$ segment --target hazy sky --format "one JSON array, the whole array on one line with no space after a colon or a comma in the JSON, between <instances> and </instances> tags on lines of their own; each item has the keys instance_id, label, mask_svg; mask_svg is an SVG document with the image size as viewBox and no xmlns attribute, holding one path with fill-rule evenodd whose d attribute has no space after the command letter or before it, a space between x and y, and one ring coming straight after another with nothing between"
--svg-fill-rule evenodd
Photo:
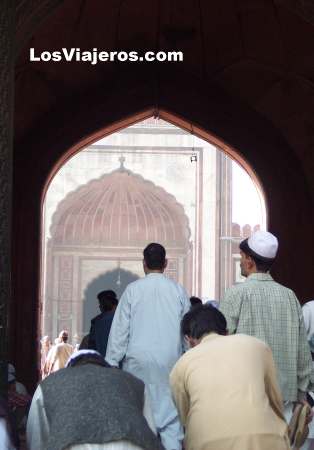
<instances>
[{"instance_id":1,"label":"hazy sky","mask_svg":"<svg viewBox=\"0 0 314 450\"><path fill-rule=\"evenodd\" d=\"M234 162L233 163L232 194L232 221L242 226L246 224L255 225L260 223L263 229L265 226L265 217L266 219L264 203L258 191L255 186L254 182L241 166Z\"/></svg>"}]
</instances>

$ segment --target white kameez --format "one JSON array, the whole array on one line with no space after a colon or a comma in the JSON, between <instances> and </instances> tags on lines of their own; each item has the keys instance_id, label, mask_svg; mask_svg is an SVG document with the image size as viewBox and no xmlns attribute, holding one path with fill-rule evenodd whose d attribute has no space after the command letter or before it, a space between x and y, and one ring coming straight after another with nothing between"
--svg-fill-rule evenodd
<instances>
[{"instance_id":1,"label":"white kameez","mask_svg":"<svg viewBox=\"0 0 314 450\"><path fill-rule=\"evenodd\" d=\"M150 273L144 278L128 285L118 304L109 337L106 358L109 363L116 366L123 360L123 369L143 380L149 392L155 423L163 444L166 450L180 450L183 437L183 431L179 421L178 414L172 399L169 383L169 374L172 368L183 352L184 347L180 331L180 323L183 316L190 308L189 299L183 287L170 280L160 273Z\"/></svg>"},{"instance_id":2,"label":"white kameez","mask_svg":"<svg viewBox=\"0 0 314 450\"><path fill-rule=\"evenodd\" d=\"M44 406L44 401L41 386L39 385L34 394L28 417L27 426L27 444L29 450L45 450L50 431L49 425ZM89 444L89 443L70 446L64 450L142 450L139 446L135 445L128 441L122 440L108 443L96 444ZM145 391L144 396L144 401L143 414L151 430L156 434L156 429L148 397ZM109 410L107 414L111 414Z\"/></svg>"}]
</instances>

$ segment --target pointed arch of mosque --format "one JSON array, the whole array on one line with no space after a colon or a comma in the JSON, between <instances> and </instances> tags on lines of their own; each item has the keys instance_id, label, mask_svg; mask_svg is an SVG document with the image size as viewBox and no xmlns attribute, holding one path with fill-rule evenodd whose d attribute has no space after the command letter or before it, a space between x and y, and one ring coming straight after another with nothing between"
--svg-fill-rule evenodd
<instances>
[{"instance_id":1,"label":"pointed arch of mosque","mask_svg":"<svg viewBox=\"0 0 314 450\"><path fill-rule=\"evenodd\" d=\"M159 116L212 142L216 142L256 175L263 189L268 209L268 228L279 236L280 250L273 274L278 280L294 289L302 301L312 297L312 269L314 265L314 253L303 249L314 249L314 233L313 132L313 91L311 53L314 36L312 24L290 8L288 0L272 2L247 2L240 7L234 2L227 2L222 15L220 2L185 2L182 8L180 2L137 2L138 8L132 8L133 2L120 2L121 11L116 10L116 2L86 2L53 0L27 2L20 0L16 5L21 13L17 24L20 50L16 65L15 106L15 139L13 173L12 262L12 282L13 296L10 308L10 358L16 363L17 371L26 374L25 382L33 383L37 376L37 346L41 311L40 276L40 256L42 203L49 181L64 162L77 151L99 138L153 115ZM33 46L40 51L65 45L72 46L74 42L89 42L101 47L115 48L125 43L128 48L150 49L180 47L185 51L183 64L112 64L95 66L29 62L29 47Z\"/></svg>"},{"instance_id":2,"label":"pointed arch of mosque","mask_svg":"<svg viewBox=\"0 0 314 450\"><path fill-rule=\"evenodd\" d=\"M163 102L167 108L145 107L144 101L140 112L131 112L132 108L126 106L127 114L120 110L120 104L133 105L134 92L115 90L116 97L107 100L104 104L91 105L87 114L86 107L68 111L59 111L62 116L54 117L49 125L39 129L36 138L31 137L28 146L28 158L16 167L15 178L18 182L14 193L16 205L15 211L19 210L21 214L14 216L14 226L18 231L15 235L14 247L19 263L13 268L15 279L19 281L14 286L15 298L25 297L29 299L15 308L12 323L16 339L10 342L21 343L10 350L17 353L14 360L19 360L22 370L29 375L30 385L37 377L37 343L39 339L42 304L40 289L40 272L41 262L40 257L42 204L48 186L54 175L64 162L82 148L102 137L153 115L158 116L203 138L219 146L244 166L254 179L263 181L259 184L264 192L268 209L269 227L282 238L290 239L291 222L296 222L288 215L285 228L281 226L282 219L279 212L283 210L283 204L289 202L291 196L296 195L292 188L303 192L304 181L297 170L293 172L289 181L285 175L285 171L280 171L284 165L287 171L290 163L298 168L298 161L289 162L289 156L284 153L285 143L280 141L274 130L268 131L263 122L258 140L248 132L243 142L243 135L224 127L231 122L220 109L213 115L212 106L208 109L210 102L203 99L200 92L194 91L198 100L191 98L191 91L172 86L168 101ZM177 93L177 99L186 94L186 103L179 105L183 115L179 115L178 103L172 99L174 88ZM32 185L25 189L27 182L24 175L32 173L34 178ZM29 324L28 341L23 341L21 333L25 333L25 323ZM288 270L282 272L281 278L289 277L292 273ZM270 138L274 138L279 145L269 145ZM307 198L300 195L301 200L300 205L307 202ZM285 254L287 247L281 246L281 255ZM237 144L241 151L235 149L229 142ZM233 119L239 127L239 117L234 116ZM24 258L29 254L33 255L32 261ZM281 161L280 165L276 159L281 152ZM24 240L24 233L28 234L28 239ZM23 179L26 184L18 186ZM30 366L29 361L30 357L34 363ZM253 145L255 152L249 152ZM20 345L25 349L21 354ZM23 216L23 224L19 221ZM37 158L36 164L32 163ZM222 136L228 139L217 137Z\"/></svg>"}]
</instances>

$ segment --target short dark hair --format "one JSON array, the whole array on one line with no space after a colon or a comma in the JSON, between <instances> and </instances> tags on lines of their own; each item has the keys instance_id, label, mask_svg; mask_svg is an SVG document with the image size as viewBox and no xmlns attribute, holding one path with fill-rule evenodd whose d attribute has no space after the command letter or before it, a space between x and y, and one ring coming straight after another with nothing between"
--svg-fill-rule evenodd
<instances>
[{"instance_id":1,"label":"short dark hair","mask_svg":"<svg viewBox=\"0 0 314 450\"><path fill-rule=\"evenodd\" d=\"M202 305L202 300L199 298L195 296L191 296L190 299L191 307L193 307L197 305Z\"/></svg>"},{"instance_id":2,"label":"short dark hair","mask_svg":"<svg viewBox=\"0 0 314 450\"><path fill-rule=\"evenodd\" d=\"M117 296L115 292L112 290L105 290L100 292L97 296L99 303L101 311L103 312L112 310L114 306L117 306L118 302Z\"/></svg>"},{"instance_id":3,"label":"short dark hair","mask_svg":"<svg viewBox=\"0 0 314 450\"><path fill-rule=\"evenodd\" d=\"M165 248L161 245L157 243L151 243L144 249L143 254L146 265L148 269L155 270L162 270L165 264L166 254Z\"/></svg>"},{"instance_id":4,"label":"short dark hair","mask_svg":"<svg viewBox=\"0 0 314 450\"><path fill-rule=\"evenodd\" d=\"M216 308L211 305L199 305L193 307L189 312L185 314L181 322L181 330L182 334L196 339L200 339L203 336L212 332L222 335L227 335L227 323L225 318L223 314Z\"/></svg>"},{"instance_id":5,"label":"short dark hair","mask_svg":"<svg viewBox=\"0 0 314 450\"><path fill-rule=\"evenodd\" d=\"M250 248L248 244L248 239L244 239L239 245L240 250L244 253L252 258L256 266L256 268L259 272L263 272L265 273L269 271L273 264L275 260L275 258L271 258L261 257L258 255L251 249Z\"/></svg>"}]
</instances>

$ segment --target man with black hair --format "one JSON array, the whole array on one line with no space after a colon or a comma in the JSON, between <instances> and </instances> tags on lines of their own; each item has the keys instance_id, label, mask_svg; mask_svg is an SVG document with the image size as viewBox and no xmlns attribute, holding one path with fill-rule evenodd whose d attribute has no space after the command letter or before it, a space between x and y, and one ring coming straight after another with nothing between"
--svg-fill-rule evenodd
<instances>
[{"instance_id":1,"label":"man with black hair","mask_svg":"<svg viewBox=\"0 0 314 450\"><path fill-rule=\"evenodd\" d=\"M211 305L194 306L183 318L181 328L191 348L177 362L170 374L170 385L181 420L186 432L184 445L186 450L290 450L280 391L276 378L276 371L270 348L260 340L246 335L235 335L227 336L226 320L222 313Z\"/></svg>"},{"instance_id":2,"label":"man with black hair","mask_svg":"<svg viewBox=\"0 0 314 450\"><path fill-rule=\"evenodd\" d=\"M128 285L121 298L114 317L109 337L106 355L106 359L111 365L118 366L122 360L122 367L145 382L150 397L155 423L163 444L166 450L181 450L181 442L183 438L183 431L179 421L177 412L172 400L169 383L169 374L173 366L183 352L184 345L180 330L180 322L183 316L190 308L189 299L183 287L166 277L163 273L167 265L166 253L164 247L157 243L151 243L144 250L143 268L146 276Z\"/></svg>"},{"instance_id":3,"label":"man with black hair","mask_svg":"<svg viewBox=\"0 0 314 450\"><path fill-rule=\"evenodd\" d=\"M227 290L220 306L220 310L226 317L230 333L244 333L259 338L268 344L272 350L278 373L279 384L286 406L285 410L287 421L291 415L293 402L304 400L309 389L312 366L311 355L307 341L302 312L299 302L293 291L274 281L269 271L276 257L278 246L277 238L271 233L264 231L257 231L249 238L240 243L241 265L241 274L247 278L245 282L238 284Z\"/></svg>"},{"instance_id":4,"label":"man with black hair","mask_svg":"<svg viewBox=\"0 0 314 450\"><path fill-rule=\"evenodd\" d=\"M65 368L52 374L40 383L35 392L30 409L27 425L27 442L29 450L164 450L155 433L155 428L146 395L144 383L130 374L109 366L98 352L91 350L81 350L72 355Z\"/></svg>"},{"instance_id":5,"label":"man with black hair","mask_svg":"<svg viewBox=\"0 0 314 450\"><path fill-rule=\"evenodd\" d=\"M190 299L191 308L199 305L202 305L202 300L199 298L195 296L191 296Z\"/></svg>"},{"instance_id":6,"label":"man with black hair","mask_svg":"<svg viewBox=\"0 0 314 450\"><path fill-rule=\"evenodd\" d=\"M100 292L97 296L99 303L100 314L91 320L91 325L88 342L88 348L96 350L103 356L105 356L107 347L108 339L114 315L116 308L118 304L118 300L116 294L113 290L105 290Z\"/></svg>"}]
</instances>

